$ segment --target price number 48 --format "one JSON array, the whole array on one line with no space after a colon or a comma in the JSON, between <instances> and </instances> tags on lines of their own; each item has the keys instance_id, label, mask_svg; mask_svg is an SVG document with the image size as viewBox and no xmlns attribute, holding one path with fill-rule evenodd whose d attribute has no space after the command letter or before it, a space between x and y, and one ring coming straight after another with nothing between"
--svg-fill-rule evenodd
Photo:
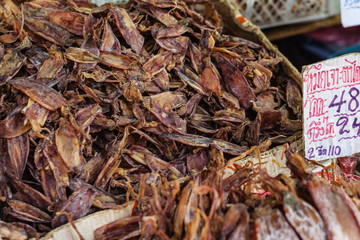
<instances>
[{"instance_id":1,"label":"price number 48","mask_svg":"<svg viewBox=\"0 0 360 240\"><path fill-rule=\"evenodd\" d=\"M352 87L348 92L351 98L347 106L348 106L348 108L344 110L349 110L352 112L356 111L357 110L359 106L359 102L357 98L359 96L360 92L356 87ZM345 90L343 90L341 96L339 100L338 101L338 95L335 95L329 106L329 108L336 107L338 107L337 108L336 112L340 113L343 105L344 104L348 102L342 98L344 98Z\"/></svg>"}]
</instances>

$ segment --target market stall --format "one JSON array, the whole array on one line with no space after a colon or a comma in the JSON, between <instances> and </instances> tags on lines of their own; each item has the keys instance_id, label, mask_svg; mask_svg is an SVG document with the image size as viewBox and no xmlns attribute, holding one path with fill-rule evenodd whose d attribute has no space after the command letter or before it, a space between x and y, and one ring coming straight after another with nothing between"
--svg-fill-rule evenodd
<instances>
[{"instance_id":1,"label":"market stall","mask_svg":"<svg viewBox=\"0 0 360 240\"><path fill-rule=\"evenodd\" d=\"M310 148L303 139L305 129L303 76L263 33L258 26L243 16L250 6L231 1L159 1L137 0L121 5L109 3L100 6L84 0L58 1L37 0L21 2L6 0L0 3L1 26L0 41L0 239L242 239L358 239L360 235L359 190L356 172L357 158L327 159L312 159L304 150Z\"/></svg>"}]
</instances>

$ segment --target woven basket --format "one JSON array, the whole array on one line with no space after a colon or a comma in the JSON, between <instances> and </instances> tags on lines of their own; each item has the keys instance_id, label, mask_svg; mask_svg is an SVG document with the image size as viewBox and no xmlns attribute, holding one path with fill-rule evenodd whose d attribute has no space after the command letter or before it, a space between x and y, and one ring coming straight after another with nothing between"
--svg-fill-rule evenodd
<instances>
[{"instance_id":1,"label":"woven basket","mask_svg":"<svg viewBox=\"0 0 360 240\"><path fill-rule=\"evenodd\" d=\"M121 206L117 209L112 209L100 211L74 221L75 226L79 232L85 240L94 240L94 230L100 227L122 218L126 217L131 216L132 210L134 206L134 202L129 202L128 204ZM68 223L55 229L50 232L44 237L39 240L80 240L80 238L73 227Z\"/></svg>"},{"instance_id":2,"label":"woven basket","mask_svg":"<svg viewBox=\"0 0 360 240\"><path fill-rule=\"evenodd\" d=\"M318 20L323 19L340 13L340 1L332 0L231 0L240 10L244 17L245 17L263 29L266 28L283 25Z\"/></svg>"}]
</instances>

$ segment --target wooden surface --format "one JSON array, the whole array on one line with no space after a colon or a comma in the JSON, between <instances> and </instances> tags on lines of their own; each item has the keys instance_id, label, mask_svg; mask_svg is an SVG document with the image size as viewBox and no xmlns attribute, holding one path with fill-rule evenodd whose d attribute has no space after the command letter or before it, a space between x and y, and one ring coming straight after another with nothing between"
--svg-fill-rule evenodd
<instances>
[{"instance_id":1,"label":"wooden surface","mask_svg":"<svg viewBox=\"0 0 360 240\"><path fill-rule=\"evenodd\" d=\"M314 22L299 24L293 24L285 26L266 29L263 30L264 33L268 38L271 41L277 40L297 35L302 34L316 30L320 28L333 26L336 25L341 24L340 14L332 17Z\"/></svg>"}]
</instances>

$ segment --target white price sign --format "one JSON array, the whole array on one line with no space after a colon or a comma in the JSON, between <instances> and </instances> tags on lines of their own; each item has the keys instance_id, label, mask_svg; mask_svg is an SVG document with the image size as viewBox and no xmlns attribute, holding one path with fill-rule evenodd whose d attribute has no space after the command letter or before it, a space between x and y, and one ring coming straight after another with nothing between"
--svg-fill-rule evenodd
<instances>
[{"instance_id":1,"label":"white price sign","mask_svg":"<svg viewBox=\"0 0 360 240\"><path fill-rule=\"evenodd\" d=\"M304 120L304 136L306 157L316 161L344 156L348 156L360 151L360 53L354 53L310 65L303 67L303 98Z\"/></svg>"},{"instance_id":2,"label":"white price sign","mask_svg":"<svg viewBox=\"0 0 360 240\"><path fill-rule=\"evenodd\" d=\"M360 25L360 0L341 0L341 20L343 27L350 27ZM330 1L334 1L336 0L332 0Z\"/></svg>"}]
</instances>

